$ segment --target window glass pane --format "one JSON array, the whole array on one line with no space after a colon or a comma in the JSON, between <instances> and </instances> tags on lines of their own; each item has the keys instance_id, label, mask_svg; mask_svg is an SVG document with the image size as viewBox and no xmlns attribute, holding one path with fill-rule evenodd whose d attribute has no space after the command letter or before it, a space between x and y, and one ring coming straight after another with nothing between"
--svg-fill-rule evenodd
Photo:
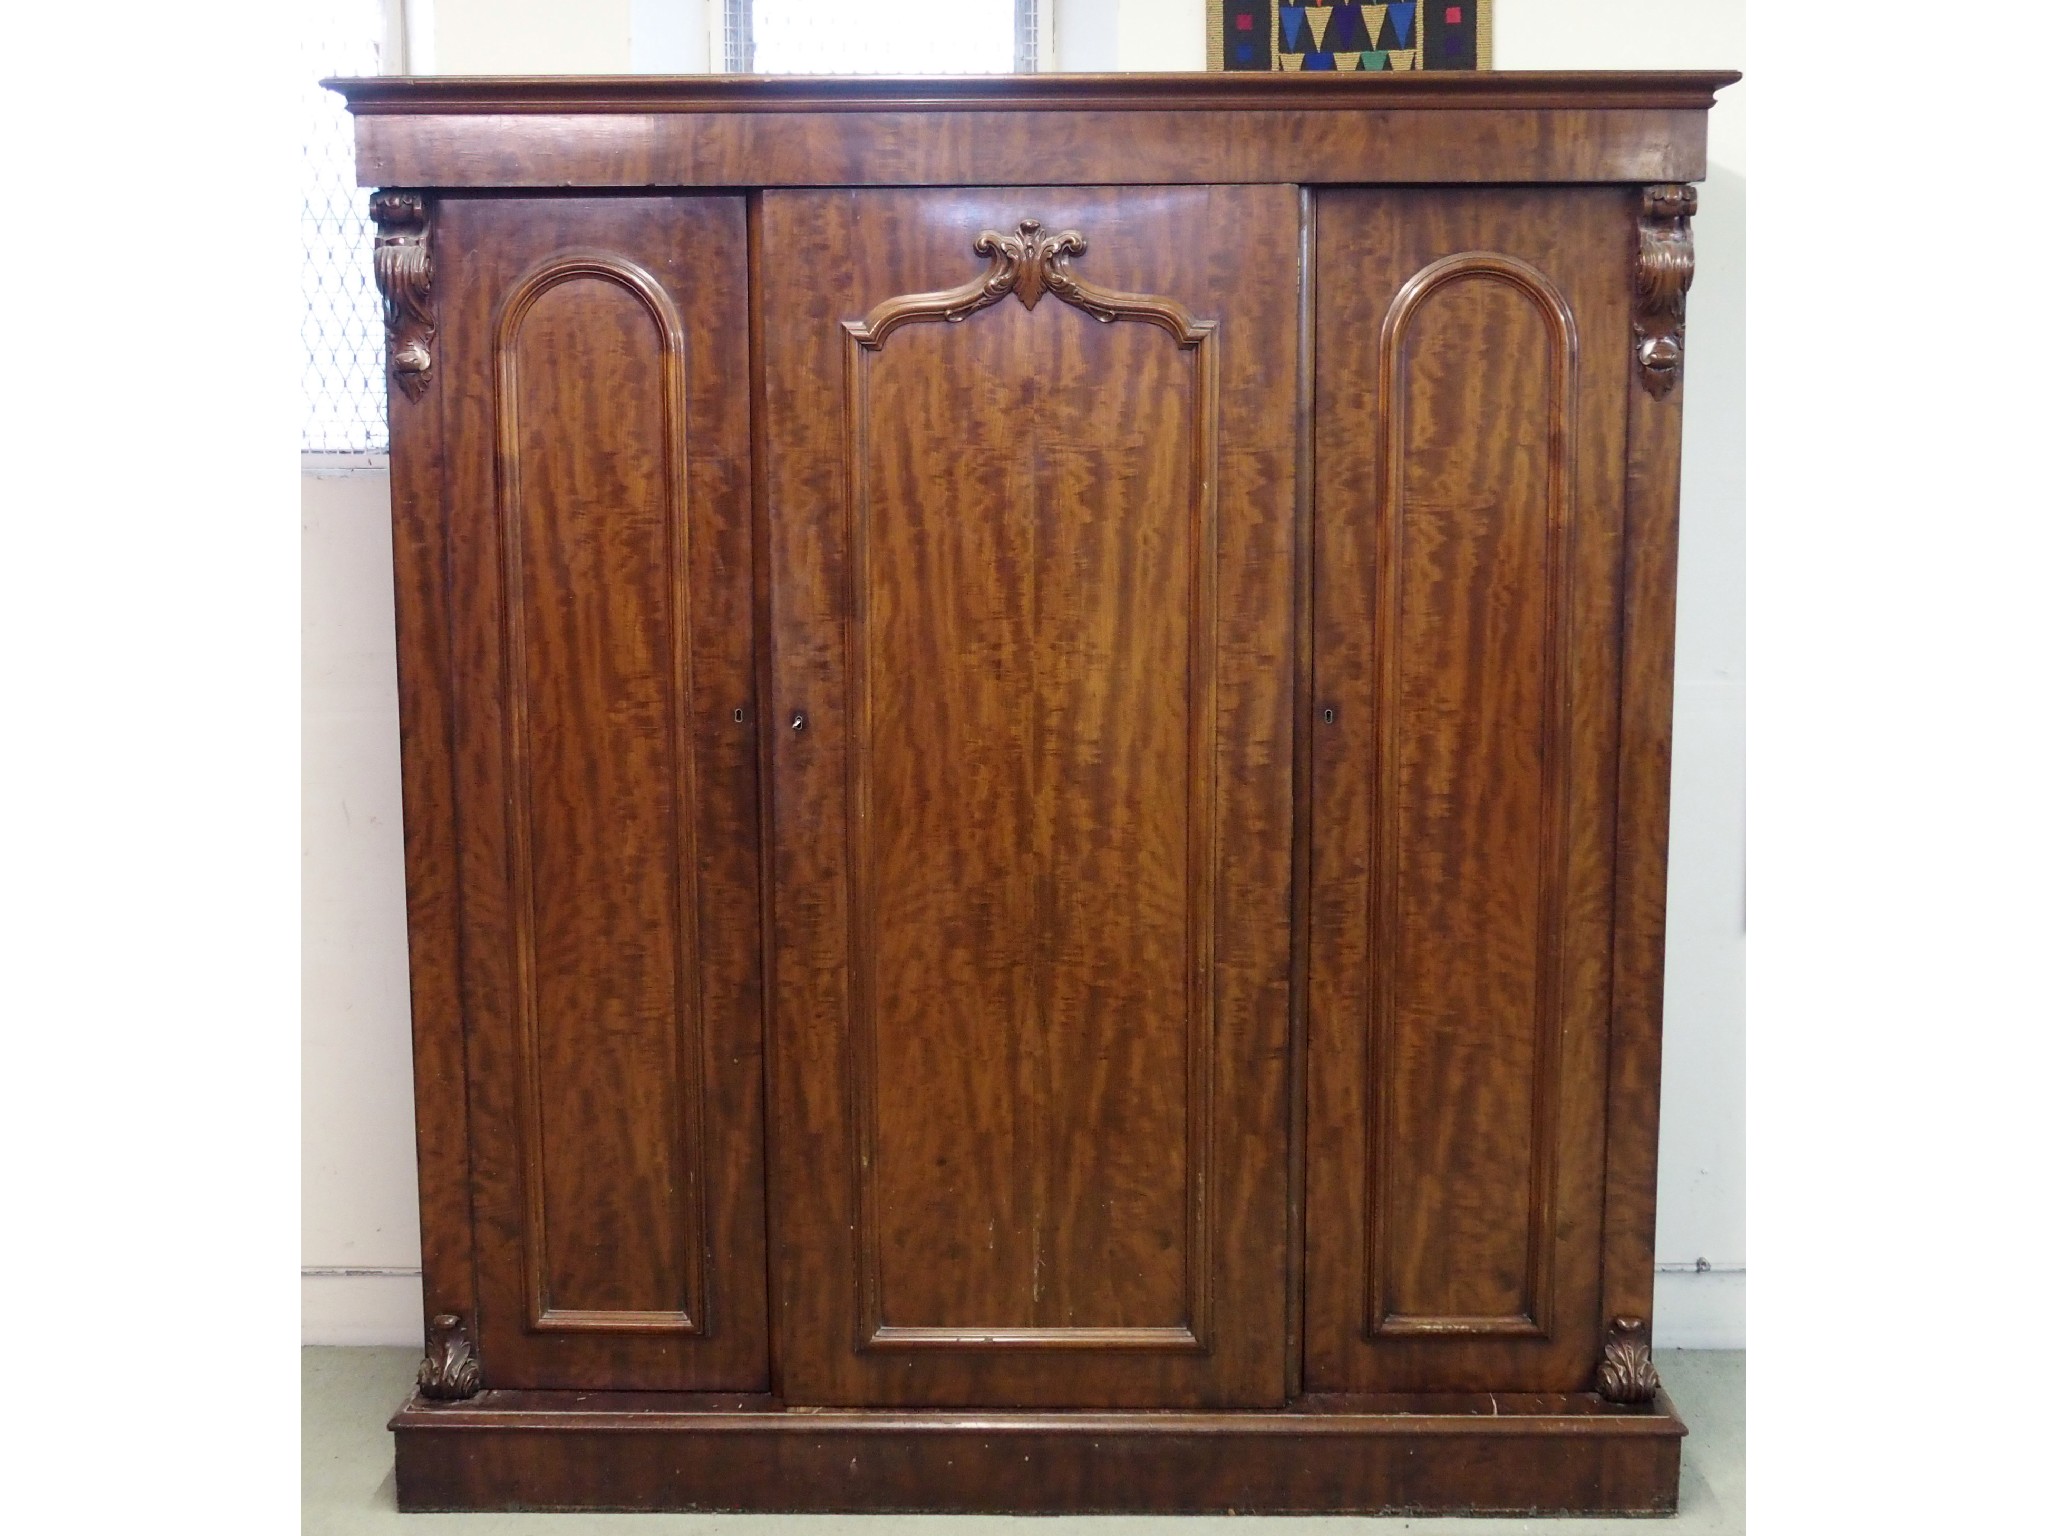
<instances>
[{"instance_id":1,"label":"window glass pane","mask_svg":"<svg viewBox=\"0 0 2048 1536\"><path fill-rule=\"evenodd\" d=\"M370 191L355 186L353 130L341 97L316 85L321 77L381 74L385 24L382 0L316 0L303 12L301 52L302 214L302 339L305 355L303 452L384 452L387 446L381 306L371 274L372 232L367 213Z\"/></svg>"},{"instance_id":2,"label":"window glass pane","mask_svg":"<svg viewBox=\"0 0 2048 1536\"><path fill-rule=\"evenodd\" d=\"M753 0L753 69L759 73L820 74L1008 74L1014 69L1017 45L1015 0Z\"/></svg>"}]
</instances>

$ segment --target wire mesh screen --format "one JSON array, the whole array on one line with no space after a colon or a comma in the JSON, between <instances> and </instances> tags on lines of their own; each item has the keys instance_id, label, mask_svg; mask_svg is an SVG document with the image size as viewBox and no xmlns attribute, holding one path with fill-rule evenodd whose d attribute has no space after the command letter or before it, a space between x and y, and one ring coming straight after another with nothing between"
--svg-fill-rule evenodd
<instances>
[{"instance_id":1,"label":"wire mesh screen","mask_svg":"<svg viewBox=\"0 0 2048 1536\"><path fill-rule=\"evenodd\" d=\"M752 0L724 0L724 42L725 70L734 73L753 73Z\"/></svg>"},{"instance_id":2,"label":"wire mesh screen","mask_svg":"<svg viewBox=\"0 0 2048 1536\"><path fill-rule=\"evenodd\" d=\"M301 62L303 79L302 322L305 409L302 452L384 453L388 446L381 304L372 276L372 228L368 216L369 191L355 186L353 132L342 98L314 83L327 76L374 75L383 71L385 16L381 0L320 0L304 13Z\"/></svg>"}]
</instances>

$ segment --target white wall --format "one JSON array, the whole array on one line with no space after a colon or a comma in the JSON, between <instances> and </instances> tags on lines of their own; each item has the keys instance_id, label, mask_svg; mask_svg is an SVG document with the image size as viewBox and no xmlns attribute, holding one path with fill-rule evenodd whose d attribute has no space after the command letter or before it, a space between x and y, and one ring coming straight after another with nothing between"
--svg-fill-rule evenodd
<instances>
[{"instance_id":1,"label":"white wall","mask_svg":"<svg viewBox=\"0 0 2048 1536\"><path fill-rule=\"evenodd\" d=\"M701 73L723 68L723 0L630 0L628 66L635 73Z\"/></svg>"},{"instance_id":2,"label":"white wall","mask_svg":"<svg viewBox=\"0 0 2048 1536\"><path fill-rule=\"evenodd\" d=\"M619 74L631 71L634 0L432 0L434 72L453 74Z\"/></svg>"},{"instance_id":3,"label":"white wall","mask_svg":"<svg viewBox=\"0 0 2048 1536\"><path fill-rule=\"evenodd\" d=\"M419 1336L417 1193L414 1161L388 473L302 476L302 1063L302 1291L304 1336L319 1343L411 1341Z\"/></svg>"},{"instance_id":4,"label":"white wall","mask_svg":"<svg viewBox=\"0 0 2048 1536\"><path fill-rule=\"evenodd\" d=\"M398 774L387 474L303 479L304 879L303 1297L306 1341L418 1343L420 1326ZM1711 114L1711 168L1696 224L1698 274L1689 309L1659 1231L1658 1333L1664 1347L1738 1347L1744 1339L1743 984L1743 87L1733 88ZM676 22L697 0L432 0L432 9L411 0L416 68L447 73L557 73L701 69L712 32ZM1494 19L1498 68L1741 68L1743 7L1731 0L1499 0ZM1053 0L1061 69L1202 68L1204 0Z\"/></svg>"},{"instance_id":5,"label":"white wall","mask_svg":"<svg viewBox=\"0 0 2048 1536\"><path fill-rule=\"evenodd\" d=\"M1206 66L1206 0L1114 0L1117 23L1117 69L1127 71L1203 71Z\"/></svg>"},{"instance_id":6,"label":"white wall","mask_svg":"<svg viewBox=\"0 0 2048 1536\"><path fill-rule=\"evenodd\" d=\"M1113 0L1050 0L1052 23L1052 44L1050 61L1042 61L1048 69L1064 72L1113 72L1119 69L1122 40L1121 7ZM1188 68L1203 67L1199 59Z\"/></svg>"}]
</instances>

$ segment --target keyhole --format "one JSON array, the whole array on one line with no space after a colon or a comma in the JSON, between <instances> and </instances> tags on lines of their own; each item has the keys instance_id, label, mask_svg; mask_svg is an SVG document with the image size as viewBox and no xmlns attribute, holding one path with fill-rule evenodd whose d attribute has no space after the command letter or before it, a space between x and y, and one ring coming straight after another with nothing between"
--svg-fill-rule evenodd
<instances>
[{"instance_id":1,"label":"keyhole","mask_svg":"<svg viewBox=\"0 0 2048 1536\"><path fill-rule=\"evenodd\" d=\"M1326 707L1322 711L1322 719L1325 724L1334 724L1336 717L1336 712L1334 707Z\"/></svg>"},{"instance_id":2,"label":"keyhole","mask_svg":"<svg viewBox=\"0 0 2048 1536\"><path fill-rule=\"evenodd\" d=\"M807 716L800 711L793 715L791 722L791 729L795 732L801 732L807 727Z\"/></svg>"}]
</instances>

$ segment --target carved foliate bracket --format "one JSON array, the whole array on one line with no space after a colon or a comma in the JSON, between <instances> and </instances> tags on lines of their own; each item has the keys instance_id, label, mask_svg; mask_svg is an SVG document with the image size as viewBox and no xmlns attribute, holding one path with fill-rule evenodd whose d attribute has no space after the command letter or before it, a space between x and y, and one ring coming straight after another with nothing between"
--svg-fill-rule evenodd
<instances>
[{"instance_id":1,"label":"carved foliate bracket","mask_svg":"<svg viewBox=\"0 0 2048 1536\"><path fill-rule=\"evenodd\" d=\"M374 277L382 298L391 376L409 399L418 400L428 387L432 363L431 346L437 333L429 303L431 291L430 210L424 195L416 192L383 190L373 194L369 208L377 229L374 247Z\"/></svg>"},{"instance_id":2,"label":"carved foliate bracket","mask_svg":"<svg viewBox=\"0 0 2048 1536\"><path fill-rule=\"evenodd\" d=\"M1643 1404L1652 1401L1660 1384L1650 1353L1647 1324L1640 1318L1615 1318L1609 1326L1598 1376L1599 1394L1610 1401L1625 1404Z\"/></svg>"},{"instance_id":3,"label":"carved foliate bracket","mask_svg":"<svg viewBox=\"0 0 2048 1536\"><path fill-rule=\"evenodd\" d=\"M480 1387L480 1364L473 1350L463 1319L455 1314L439 1314L431 1320L428 1331L425 1358L418 1374L418 1388L423 1397L440 1400L461 1400L475 1395Z\"/></svg>"},{"instance_id":4,"label":"carved foliate bracket","mask_svg":"<svg viewBox=\"0 0 2048 1536\"><path fill-rule=\"evenodd\" d=\"M1030 310L1048 293L1106 323L1120 319L1143 320L1168 330L1182 347L1193 347L1214 332L1213 321L1197 321L1175 302L1155 296L1123 292L1094 285L1071 269L1070 260L1086 253L1089 241L1076 229L1046 236L1037 219L1022 219L1013 234L984 229L973 242L973 252L990 260L982 274L954 289L896 296L877 305L862 321L846 323L846 330L863 349L878 350L891 332L905 323L937 320L955 323L1013 294Z\"/></svg>"},{"instance_id":5,"label":"carved foliate bracket","mask_svg":"<svg viewBox=\"0 0 2048 1536\"><path fill-rule=\"evenodd\" d=\"M1086 253L1088 241L1078 231L1069 230L1050 236L1042 235L1040 220L1023 219L1013 235L991 230L980 233L973 246L975 254L992 258L991 267L982 283L992 300L1014 291L1027 310L1033 309L1048 287L1065 297L1074 291L1074 278L1065 266L1069 258Z\"/></svg>"},{"instance_id":6,"label":"carved foliate bracket","mask_svg":"<svg viewBox=\"0 0 2048 1536\"><path fill-rule=\"evenodd\" d=\"M1664 399L1682 376L1686 295L1694 276L1694 250L1690 221L1697 208L1697 189L1686 184L1663 184L1643 188L1633 321L1637 362L1643 384L1653 398Z\"/></svg>"}]
</instances>

